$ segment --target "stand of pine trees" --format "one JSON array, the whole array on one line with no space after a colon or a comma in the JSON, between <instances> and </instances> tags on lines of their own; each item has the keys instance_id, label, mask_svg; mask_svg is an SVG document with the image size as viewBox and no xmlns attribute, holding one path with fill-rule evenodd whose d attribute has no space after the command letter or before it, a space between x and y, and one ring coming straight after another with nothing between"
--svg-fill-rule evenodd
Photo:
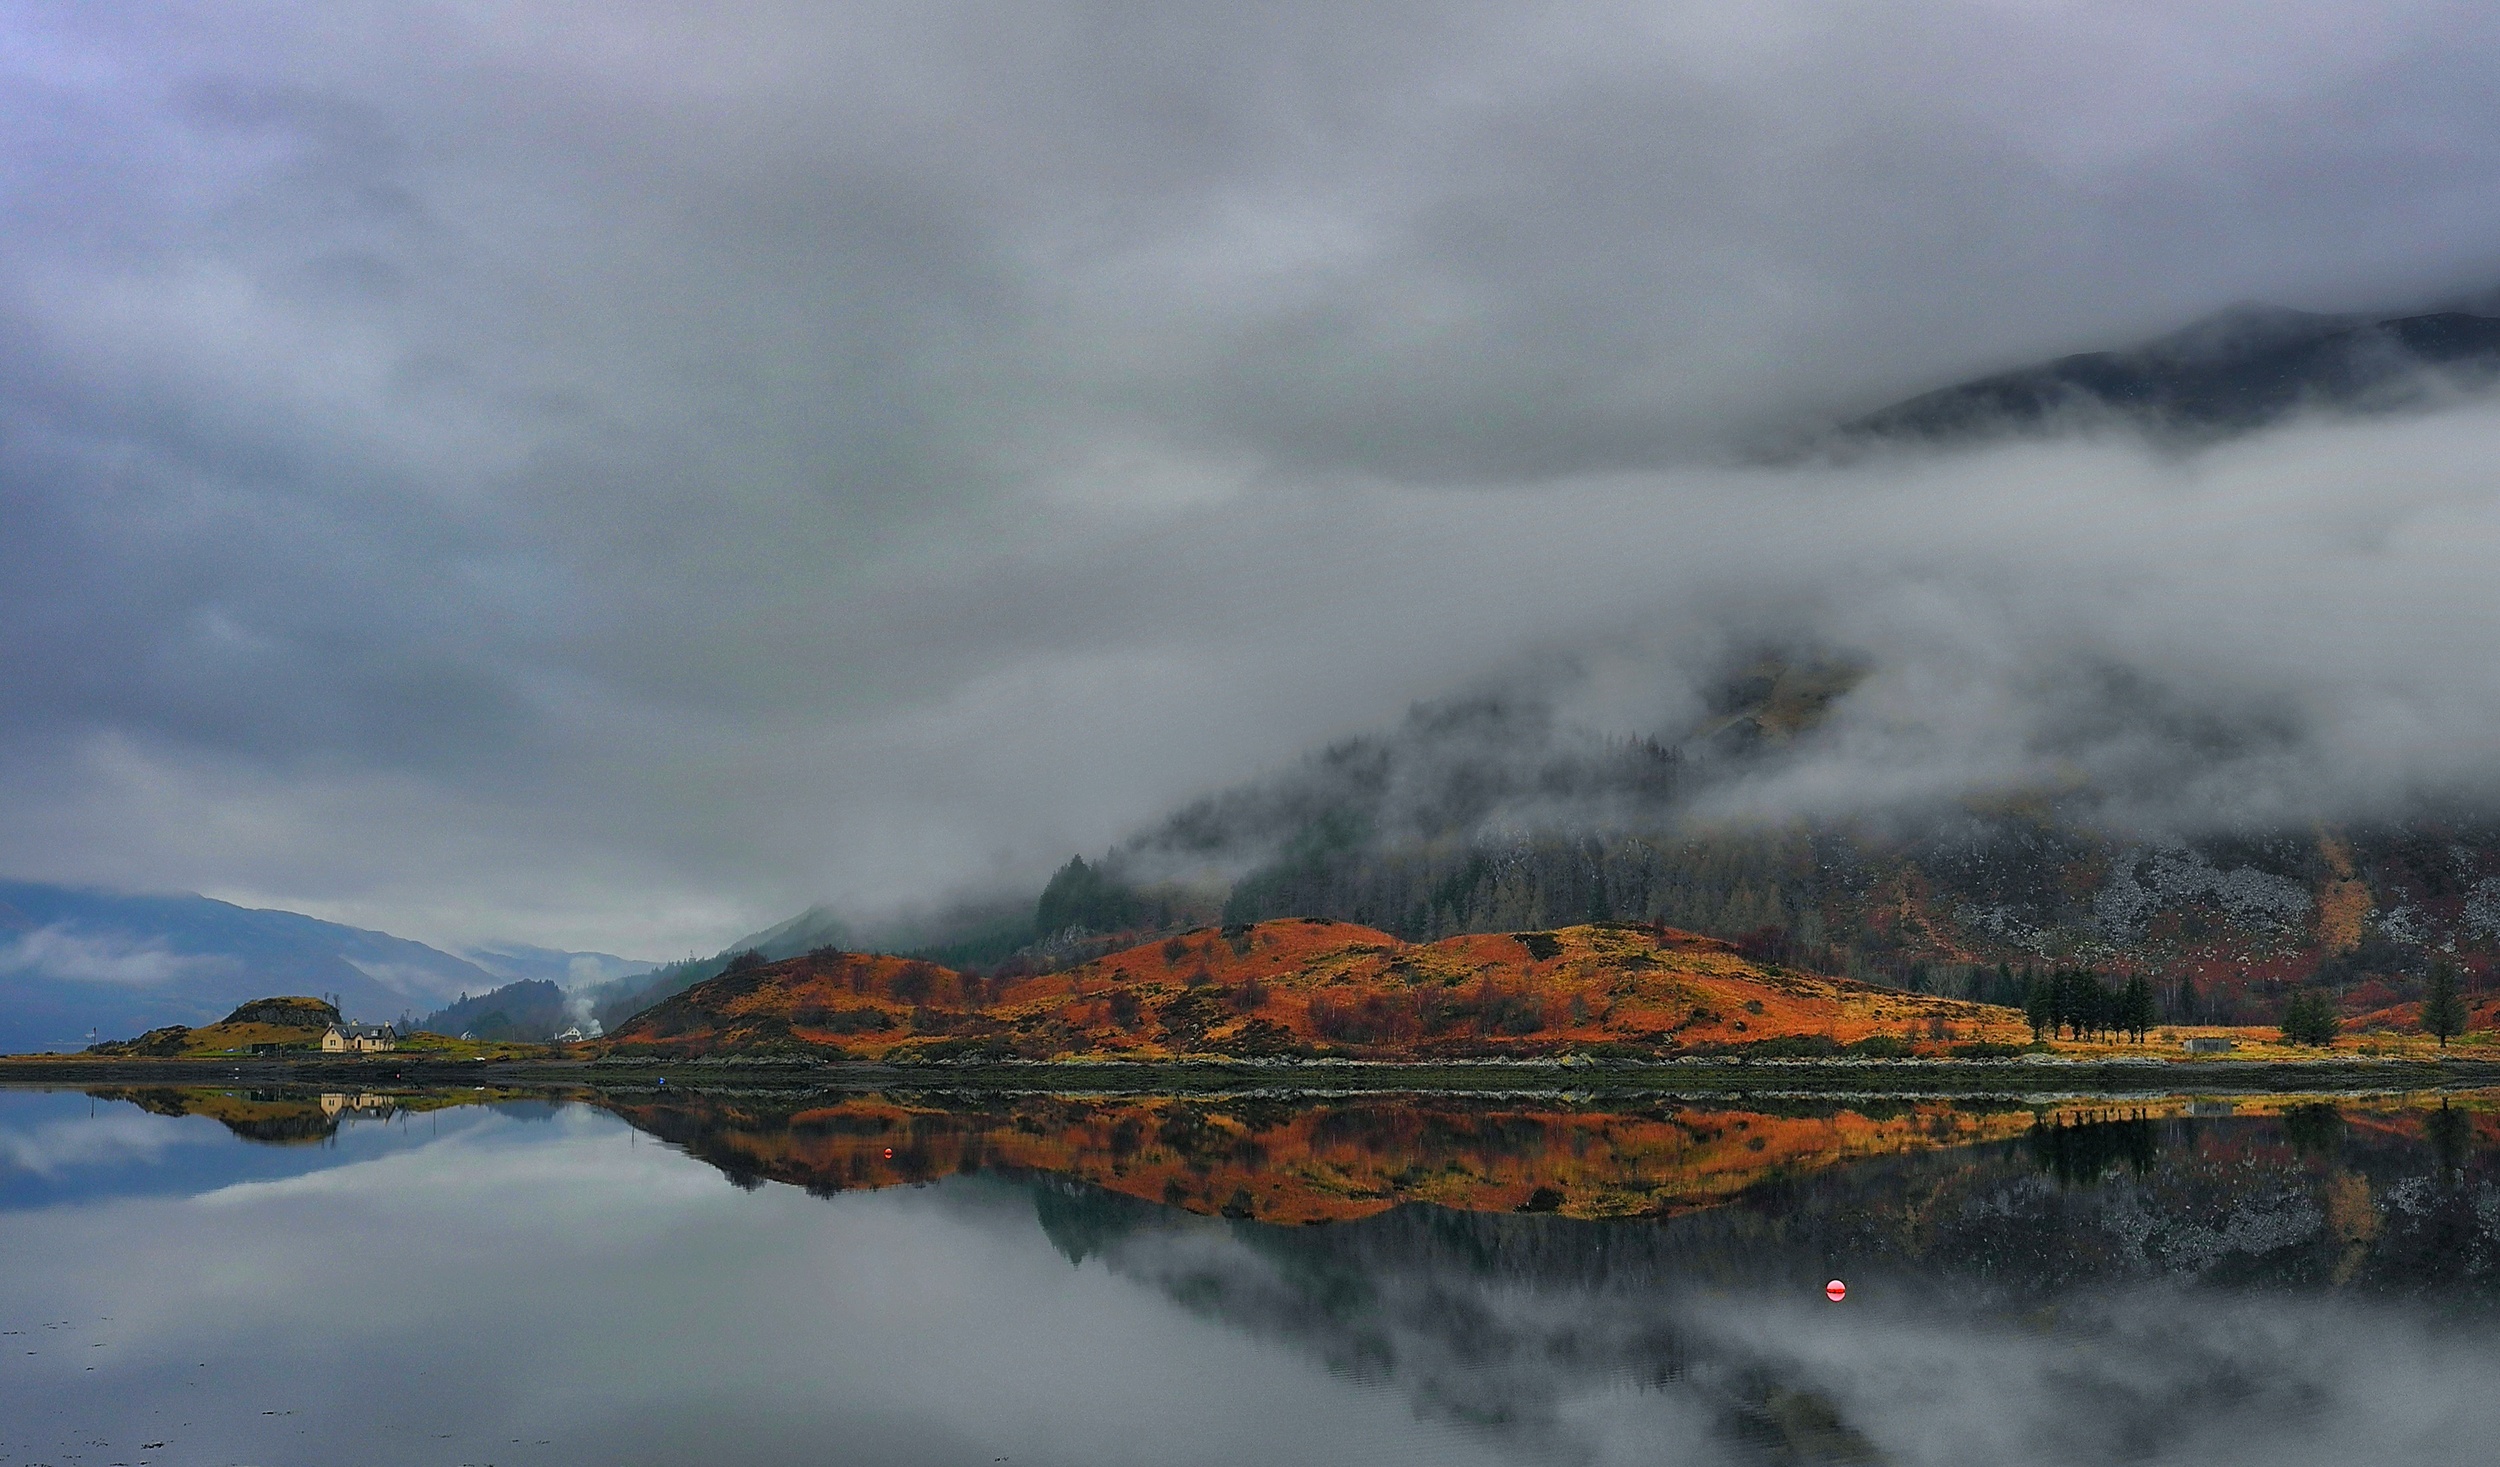
<instances>
[{"instance_id":1,"label":"stand of pine trees","mask_svg":"<svg viewBox=\"0 0 2500 1467\"><path fill-rule=\"evenodd\" d=\"M2057 969L2030 980L2022 1004L2036 1040L2063 1035L2078 1040L2122 1035L2139 1044L2159 1017L2151 984L2140 975L2132 975L2115 987L2104 984L2098 974L2087 968Z\"/></svg>"}]
</instances>

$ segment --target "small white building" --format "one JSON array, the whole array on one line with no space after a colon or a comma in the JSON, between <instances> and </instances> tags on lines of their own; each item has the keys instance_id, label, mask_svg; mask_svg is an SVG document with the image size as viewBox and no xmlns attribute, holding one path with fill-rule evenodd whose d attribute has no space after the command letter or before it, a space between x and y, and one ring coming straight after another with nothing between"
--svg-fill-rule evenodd
<instances>
[{"instance_id":1,"label":"small white building","mask_svg":"<svg viewBox=\"0 0 2500 1467\"><path fill-rule=\"evenodd\" d=\"M321 1050L327 1053L363 1053L394 1050L396 1046L396 1033L393 1025L340 1022L330 1025L321 1038Z\"/></svg>"},{"instance_id":2,"label":"small white building","mask_svg":"<svg viewBox=\"0 0 2500 1467\"><path fill-rule=\"evenodd\" d=\"M321 1094L320 1104L325 1116L333 1117L379 1110L386 1115L397 1108L397 1097L366 1092L353 1095L335 1092Z\"/></svg>"}]
</instances>

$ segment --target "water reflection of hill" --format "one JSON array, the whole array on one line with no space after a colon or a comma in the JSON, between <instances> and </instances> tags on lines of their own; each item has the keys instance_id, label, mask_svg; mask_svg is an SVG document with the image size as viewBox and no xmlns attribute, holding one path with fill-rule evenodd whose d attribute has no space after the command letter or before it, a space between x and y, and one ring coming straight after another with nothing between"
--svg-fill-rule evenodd
<instances>
[{"instance_id":1,"label":"water reflection of hill","mask_svg":"<svg viewBox=\"0 0 2500 1467\"><path fill-rule=\"evenodd\" d=\"M2432 1453L2393 1459L2440 1460L2448 1419L2415 1376L2435 1356L2470 1374L2500 1360L2488 1306L2500 1293L2500 1134L2486 1096L2383 1106L2157 1104L1975 1112L1932 1106L1591 1109L1407 1099L1283 1106L1254 1102L1023 1101L963 1107L873 1099L791 1107L714 1098L626 1112L749 1185L770 1177L833 1193L993 1168L1022 1173L1041 1230L1070 1262L1108 1268L1203 1318L1301 1350L1334 1371L1402 1392L1424 1415L1472 1422L1580 1460L1612 1460L1637 1438L1645 1455L1716 1461L2239 1460L2231 1438L2295 1449L2299 1421L2371 1419L2318 1404L2351 1395L2419 1405ZM1990 1440L1937 1444L1938 1423L1987 1423ZM1542 1186L1561 1193L1558 1215L1520 1212ZM1850 1302L1824 1305L1821 1282L1848 1279ZM1335 1226L1305 1226L1334 1205Z\"/></svg>"},{"instance_id":2,"label":"water reflection of hill","mask_svg":"<svg viewBox=\"0 0 2500 1467\"><path fill-rule=\"evenodd\" d=\"M1351 1222L1420 1202L1467 1213L1555 1213L1566 1219L1665 1218L1729 1206L1793 1232L1835 1186L1918 1197L1918 1233L1982 1266L2013 1237L2046 1229L2062 1237L2022 1244L2046 1266L2075 1267L2123 1239L2125 1256L2160 1269L2238 1254L2291 1222L2253 1222L2271 1203L2369 1239L2393 1236L2362 1219L2390 1195L2413 1207L2424 1167L2455 1180L2500 1134L2485 1096L2347 1110L2316 1101L2081 1103L2052 1107L1883 1100L1584 1106L1444 1097L1369 1097L1339 1100L999 1097L948 1100L750 1095L605 1102L639 1128L679 1145L746 1185L774 1179L827 1195L987 1170L1042 1174L1189 1213L1298 1225ZM1882 1211L1863 1199L1848 1212L1852 1228L1875 1228ZM2361 1265L2338 1250L2334 1266L2350 1278ZM2113 1207L2146 1220L2114 1222Z\"/></svg>"},{"instance_id":3,"label":"water reflection of hill","mask_svg":"<svg viewBox=\"0 0 2500 1467\"><path fill-rule=\"evenodd\" d=\"M1810 1284L1845 1266L1860 1281L1900 1272L1936 1286L2036 1297L2121 1280L2160 1278L2399 1291L2487 1291L2500 1267L2500 1193L2490 1163L2500 1126L2484 1097L2362 1110L2311 1101L2209 1116L2192 1103L1966 1111L1947 1104L1599 1110L1410 1098L1329 1102L1026 1099L954 1106L871 1097L817 1103L709 1097L618 1106L632 1123L712 1163L743 1185L782 1180L827 1195L993 1169L1033 1175L1041 1224L1071 1260L1112 1253L1121 1237L1196 1214L1257 1223L1262 1252L1332 1259L1328 1271L1373 1276L1430 1255L1515 1282L1735 1284L1772 1274Z\"/></svg>"},{"instance_id":4,"label":"water reflection of hill","mask_svg":"<svg viewBox=\"0 0 2500 1467\"><path fill-rule=\"evenodd\" d=\"M1936 1102L1790 1107L1768 1102L1703 1109L1675 1104L1596 1110L1549 1102L1486 1103L1454 1098L1383 1097L1327 1102L1247 1098L1082 1100L1024 1097L939 1102L878 1097L806 1098L738 1096L609 1103L636 1126L678 1144L737 1178L791 1182L823 1193L880 1187L993 1168L1048 1173L1191 1212L1304 1224L1350 1221L1418 1201L1468 1211L1551 1212L1587 1218L1665 1215L1723 1201L1780 1175L1816 1171L1848 1160L2022 1135L2033 1121L2027 1108L1982 1109Z\"/></svg>"},{"instance_id":5,"label":"water reflection of hill","mask_svg":"<svg viewBox=\"0 0 2500 1467\"><path fill-rule=\"evenodd\" d=\"M2483 1152L2459 1170L2445 1163L2413 1117L2413 1127L2349 1128L2334 1155L2300 1152L2275 1119L2122 1119L2047 1126L2014 1142L1889 1156L1775 1181L1717 1208L1636 1225L1406 1207L1342 1228L1292 1229L1185 1221L1063 1181L1037 1184L1037 1214L1064 1253L1090 1256L1199 1313L1306 1348L1333 1368L1400 1388L1425 1412L1587 1445L1588 1420L1629 1393L1678 1400L1732 1456L1785 1461L1877 1461L1923 1435L1923 1418L2004 1422L2029 1448L1994 1460L2225 1460L2177 1450L2197 1434L2234 1421L2261 1438L2360 1382L2396 1401L2421 1393L2377 1356L2413 1356L2434 1334L2462 1361L2487 1361L2499 1207ZM1852 1302L1835 1311L1816 1298L1823 1278L1849 1279ZM2095 1173L2071 1166L2087 1154L2107 1163Z\"/></svg>"},{"instance_id":6,"label":"water reflection of hill","mask_svg":"<svg viewBox=\"0 0 2500 1467\"><path fill-rule=\"evenodd\" d=\"M103 1087L84 1092L95 1099L126 1101L149 1113L166 1116L202 1116L216 1121L239 1139L263 1145L317 1145L335 1136L343 1123L382 1120L455 1106L507 1101L511 1094L501 1091L426 1091L404 1092L271 1090L200 1087Z\"/></svg>"},{"instance_id":7,"label":"water reflection of hill","mask_svg":"<svg viewBox=\"0 0 2500 1467\"><path fill-rule=\"evenodd\" d=\"M1494 1212L1402 1207L1342 1228L1255 1230L1262 1252L1320 1254L1369 1277L1423 1255L1485 1277L1575 1285L1738 1284L1776 1275L1809 1285L1841 1269L1863 1285L1901 1274L1925 1290L1947 1287L2005 1298L2052 1295L2079 1287L2148 1279L2484 1296L2500 1278L2500 1189L2493 1169L2494 1117L2450 1107L2355 1115L2313 1104L2279 1114L2212 1119L2182 1116L2040 1117L2007 1142L1943 1146L1839 1163L1819 1173L1784 1169L1714 1207L1659 1217L1631 1227ZM1118 1238L1172 1214L1070 1179L1041 1182L1036 1206L1044 1228L1071 1258L1111 1254Z\"/></svg>"}]
</instances>

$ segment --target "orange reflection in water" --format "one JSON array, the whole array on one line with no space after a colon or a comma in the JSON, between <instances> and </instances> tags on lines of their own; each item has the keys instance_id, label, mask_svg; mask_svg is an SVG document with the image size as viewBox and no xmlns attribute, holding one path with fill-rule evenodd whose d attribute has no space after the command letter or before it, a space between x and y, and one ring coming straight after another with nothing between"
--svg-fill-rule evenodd
<instances>
[{"instance_id":1,"label":"orange reflection in water","mask_svg":"<svg viewBox=\"0 0 2500 1467\"><path fill-rule=\"evenodd\" d=\"M1800 1115L1769 1105L1585 1110L1557 1102L1492 1103L1446 1098L1386 1097L1334 1101L1168 1098L1082 1100L1039 1096L960 1105L874 1096L789 1102L766 1098L691 1096L662 1102L604 1102L639 1128L677 1144L737 1178L770 1179L828 1192L885 1187L989 1168L1053 1173L1181 1209L1282 1222L1348 1221L1414 1201L1473 1211L1549 1211L1590 1218L1671 1214L1717 1203L1782 1174L1803 1174L1864 1157L2016 1137L2033 1126L2032 1110L1976 1111L1942 1102L1877 1103Z\"/></svg>"}]
</instances>

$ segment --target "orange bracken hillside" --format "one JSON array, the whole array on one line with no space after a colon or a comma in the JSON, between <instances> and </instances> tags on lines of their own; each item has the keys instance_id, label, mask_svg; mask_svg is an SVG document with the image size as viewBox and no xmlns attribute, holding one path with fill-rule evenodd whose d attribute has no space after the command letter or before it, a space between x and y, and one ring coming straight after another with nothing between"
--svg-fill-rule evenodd
<instances>
[{"instance_id":1,"label":"orange bracken hillside","mask_svg":"<svg viewBox=\"0 0 2500 1467\"><path fill-rule=\"evenodd\" d=\"M2422 1004L2418 1001L2406 1001L2344 1018L2345 1030L2350 1033L2385 1033L2412 1034L2420 1031ZM2500 995L2468 994L2464 996L2467 1016L2461 1032L2471 1035L2481 1035L2500 1028Z\"/></svg>"},{"instance_id":2,"label":"orange bracken hillside","mask_svg":"<svg viewBox=\"0 0 2500 1467\"><path fill-rule=\"evenodd\" d=\"M2019 1012L2002 1007L1935 998L1752 963L1724 942L1666 928L1603 923L1544 932L1460 936L1413 946L1374 929L1312 918L1190 932L1049 975L992 979L889 956L829 952L746 969L701 983L622 1025L603 1047L614 1055L783 1054L903 1060L1343 1056L1378 1060L1581 1053L1626 1057L1708 1052L1778 1041L1801 1052L1875 1039L1940 1054L1957 1042L2022 1043L2031 1036Z\"/></svg>"}]
</instances>

